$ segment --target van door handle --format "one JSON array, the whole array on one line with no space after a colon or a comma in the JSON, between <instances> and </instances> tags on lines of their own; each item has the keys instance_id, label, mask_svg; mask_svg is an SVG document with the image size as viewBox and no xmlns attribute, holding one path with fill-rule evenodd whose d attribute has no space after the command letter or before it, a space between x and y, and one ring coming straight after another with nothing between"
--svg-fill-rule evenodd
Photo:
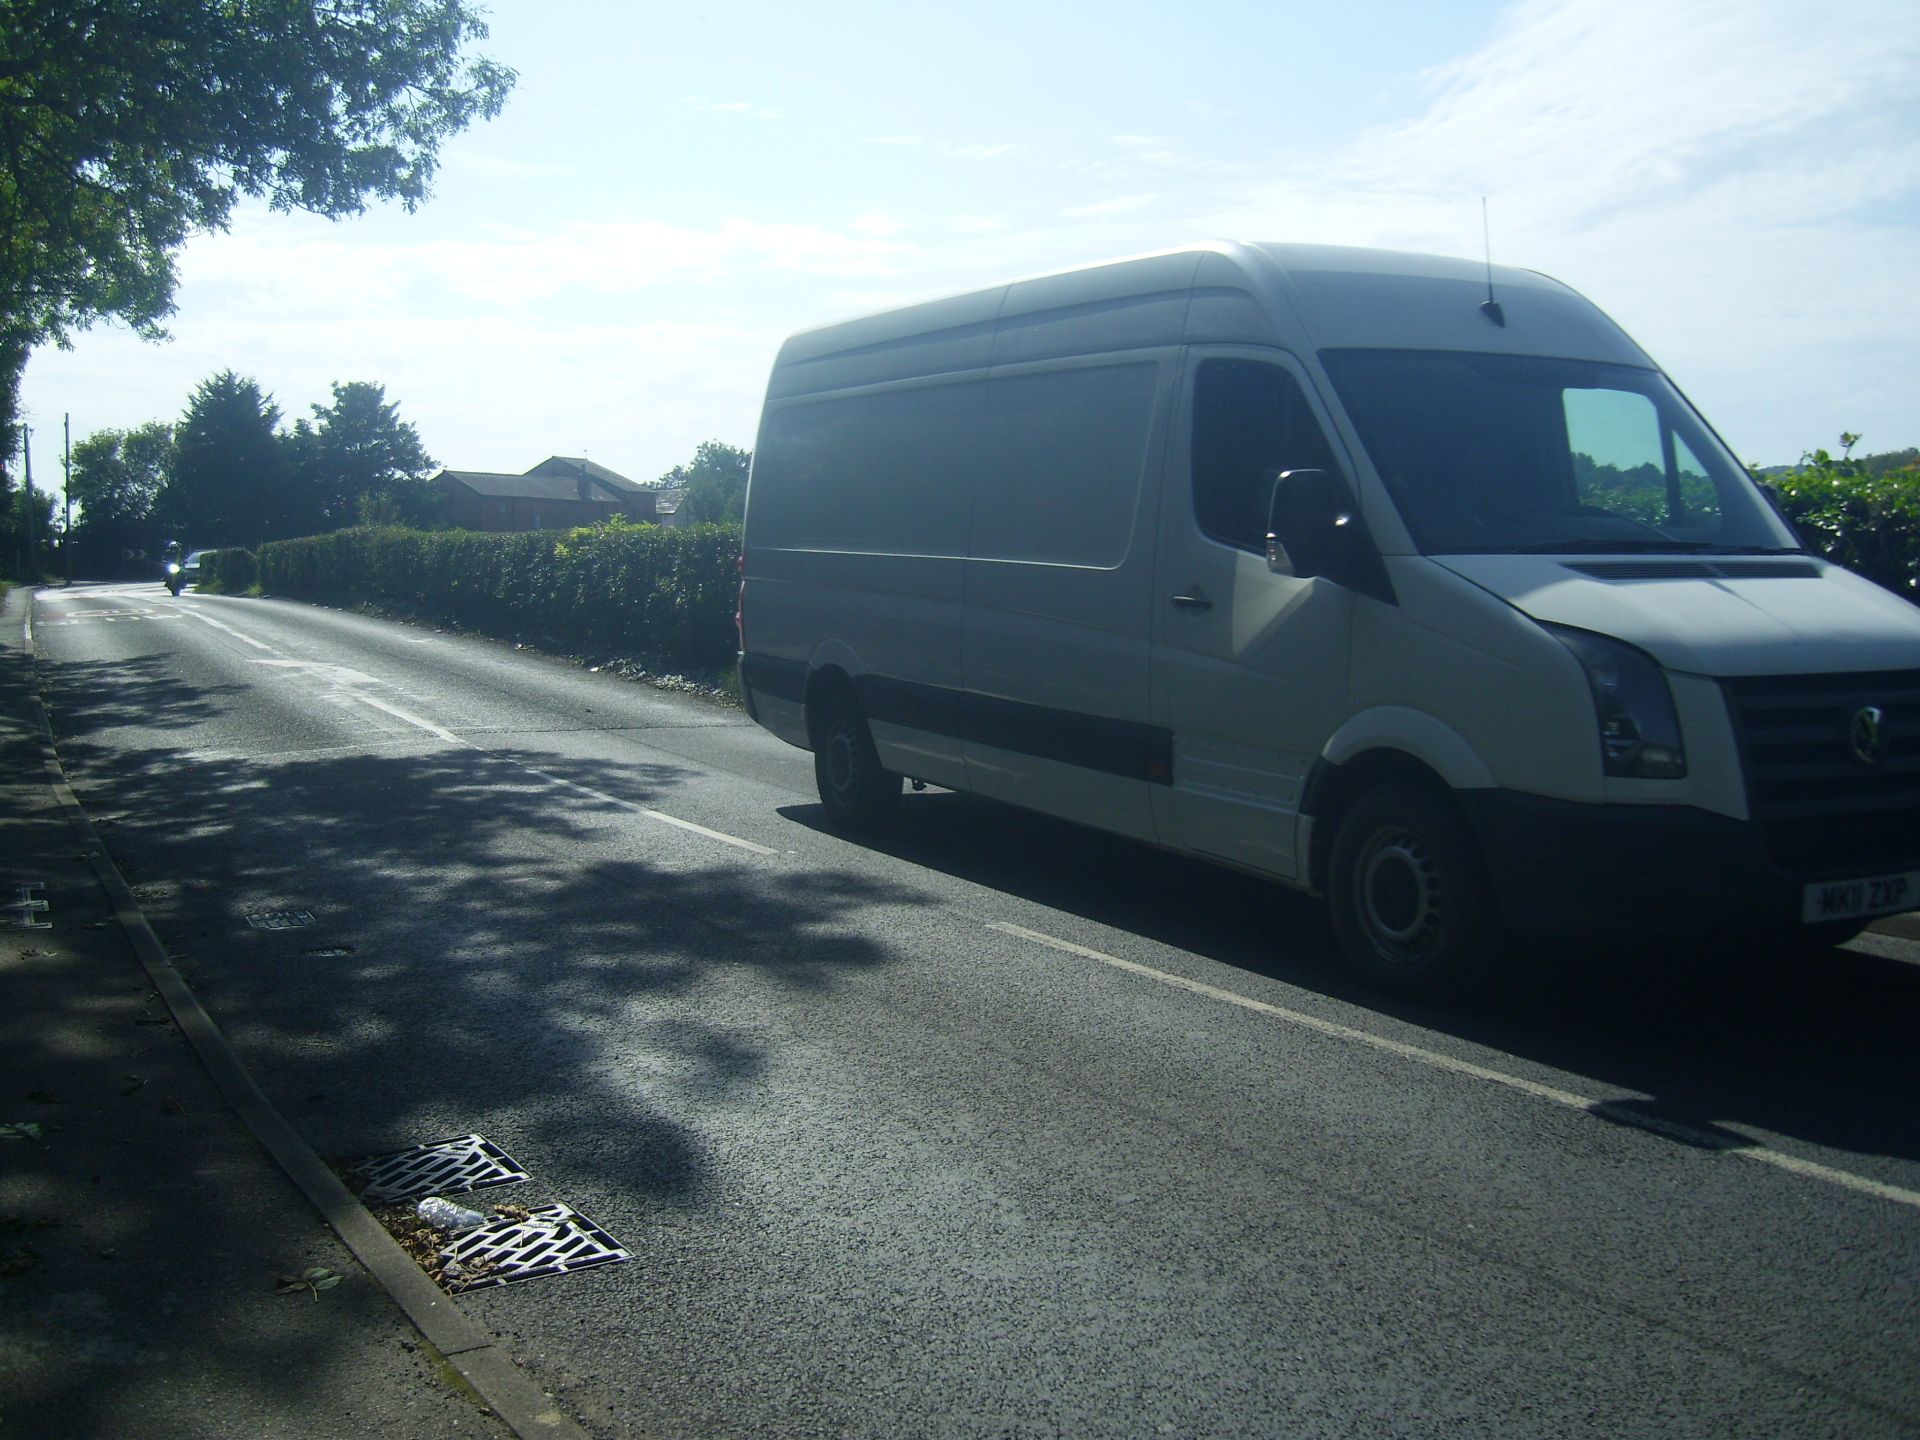
<instances>
[{"instance_id":1,"label":"van door handle","mask_svg":"<svg viewBox=\"0 0 1920 1440\"><path fill-rule=\"evenodd\" d=\"M1181 608L1202 611L1211 609L1213 604L1201 588L1196 586L1191 593L1179 593L1171 597L1174 605Z\"/></svg>"}]
</instances>

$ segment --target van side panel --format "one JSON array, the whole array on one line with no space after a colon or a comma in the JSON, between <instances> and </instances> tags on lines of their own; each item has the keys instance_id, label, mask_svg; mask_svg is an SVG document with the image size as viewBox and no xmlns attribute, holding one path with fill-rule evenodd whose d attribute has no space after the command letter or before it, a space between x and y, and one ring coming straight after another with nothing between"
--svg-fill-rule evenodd
<instances>
[{"instance_id":1,"label":"van side panel","mask_svg":"<svg viewBox=\"0 0 1920 1440\"><path fill-rule=\"evenodd\" d=\"M746 533L753 569L746 624L753 653L746 666L774 691L783 670L789 681L766 705L784 737L806 744L804 721L785 708L803 700L807 672L840 669L855 684L883 763L894 770L948 786L966 782L958 732L941 719L939 697L958 694L962 685L960 620L971 489L981 463L976 443L986 402L984 378L876 387L793 399L769 406L755 461L756 491Z\"/></svg>"},{"instance_id":2,"label":"van side panel","mask_svg":"<svg viewBox=\"0 0 1920 1440\"><path fill-rule=\"evenodd\" d=\"M1175 355L1165 352L1100 355L1093 359L996 368L989 392L988 450L974 492L971 551L966 568L963 672L979 709L965 749L970 787L987 794L1145 838L1153 836L1149 787L1164 746L1150 724L1148 684L1148 614L1152 556L1151 521Z\"/></svg>"},{"instance_id":3,"label":"van side panel","mask_svg":"<svg viewBox=\"0 0 1920 1440\"><path fill-rule=\"evenodd\" d=\"M768 404L802 395L839 391L868 385L982 369L990 362L996 319L1006 289L1000 288L933 302L796 335L784 343L769 381Z\"/></svg>"}]
</instances>

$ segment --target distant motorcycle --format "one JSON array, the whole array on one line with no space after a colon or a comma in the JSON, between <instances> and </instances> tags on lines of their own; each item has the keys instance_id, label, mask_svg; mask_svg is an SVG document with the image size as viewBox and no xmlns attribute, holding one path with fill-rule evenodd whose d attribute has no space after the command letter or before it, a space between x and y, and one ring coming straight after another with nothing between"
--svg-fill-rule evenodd
<instances>
[{"instance_id":1,"label":"distant motorcycle","mask_svg":"<svg viewBox=\"0 0 1920 1440\"><path fill-rule=\"evenodd\" d=\"M183 564L177 561L168 561L164 567L165 573L164 583L171 595L177 598L181 592L185 580Z\"/></svg>"}]
</instances>

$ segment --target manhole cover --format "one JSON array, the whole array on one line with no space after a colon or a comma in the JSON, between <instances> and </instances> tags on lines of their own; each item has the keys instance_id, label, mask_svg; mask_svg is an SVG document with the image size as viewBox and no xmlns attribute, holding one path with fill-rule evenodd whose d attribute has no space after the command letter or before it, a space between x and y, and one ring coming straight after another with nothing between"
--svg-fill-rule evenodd
<instances>
[{"instance_id":1,"label":"manhole cover","mask_svg":"<svg viewBox=\"0 0 1920 1440\"><path fill-rule=\"evenodd\" d=\"M449 1291L458 1293L627 1261L631 1255L598 1226L563 1203L531 1210L525 1220L502 1220L482 1225L462 1234L438 1253L448 1262L443 1277Z\"/></svg>"},{"instance_id":2,"label":"manhole cover","mask_svg":"<svg viewBox=\"0 0 1920 1440\"><path fill-rule=\"evenodd\" d=\"M500 1148L477 1133L460 1136L354 1162L349 1168L366 1177L368 1183L359 1198L368 1208L429 1195L455 1194L528 1180L528 1174Z\"/></svg>"},{"instance_id":3,"label":"manhole cover","mask_svg":"<svg viewBox=\"0 0 1920 1440\"><path fill-rule=\"evenodd\" d=\"M275 931L306 927L316 923L312 913L305 911L257 912L246 916L248 924L254 928Z\"/></svg>"}]
</instances>

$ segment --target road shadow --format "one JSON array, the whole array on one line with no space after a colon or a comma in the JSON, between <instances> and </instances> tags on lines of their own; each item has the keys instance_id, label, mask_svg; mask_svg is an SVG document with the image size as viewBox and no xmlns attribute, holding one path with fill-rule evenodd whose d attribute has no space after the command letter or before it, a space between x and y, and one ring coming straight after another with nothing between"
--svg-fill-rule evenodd
<instances>
[{"instance_id":1,"label":"road shadow","mask_svg":"<svg viewBox=\"0 0 1920 1440\"><path fill-rule=\"evenodd\" d=\"M893 957L849 918L878 904L912 911L933 901L907 887L831 870L794 878L662 825L657 848L634 816L686 783L693 772L673 762L615 767L531 749L496 752L420 744L401 754L325 753L247 759L178 748L161 725L136 749L119 733L146 710L206 713L215 704L149 670L94 701L102 666L40 664L68 774L172 957L266 1090L324 1154L338 1159L405 1147L507 1112L527 1118L521 1139L569 1150L586 1119L621 1143L591 1150L608 1179L651 1205L695 1204L720 1164L635 1078L642 1070L683 1103L753 1084L766 1066L764 1031L735 1017L705 1018L690 1000L722 972L752 975L778 993L821 995L847 974L884 966ZM305 914L315 923L273 932L248 921ZM643 1049L640 1071L610 1045L616 1035Z\"/></svg>"},{"instance_id":2,"label":"road shadow","mask_svg":"<svg viewBox=\"0 0 1920 1440\"><path fill-rule=\"evenodd\" d=\"M1405 1001L1368 990L1345 973L1324 904L1281 886L1121 838L966 795L937 792L906 797L895 833L860 842L905 861L1405 1021L1650 1098L1641 1107L1669 1123L1712 1134L1714 1125L1748 1126L1863 1155L1920 1158L1920 968L1842 948L1790 962L1719 952L1569 946L1524 952L1490 995L1446 1007ZM818 805L797 805L780 812L795 824L825 829Z\"/></svg>"}]
</instances>

